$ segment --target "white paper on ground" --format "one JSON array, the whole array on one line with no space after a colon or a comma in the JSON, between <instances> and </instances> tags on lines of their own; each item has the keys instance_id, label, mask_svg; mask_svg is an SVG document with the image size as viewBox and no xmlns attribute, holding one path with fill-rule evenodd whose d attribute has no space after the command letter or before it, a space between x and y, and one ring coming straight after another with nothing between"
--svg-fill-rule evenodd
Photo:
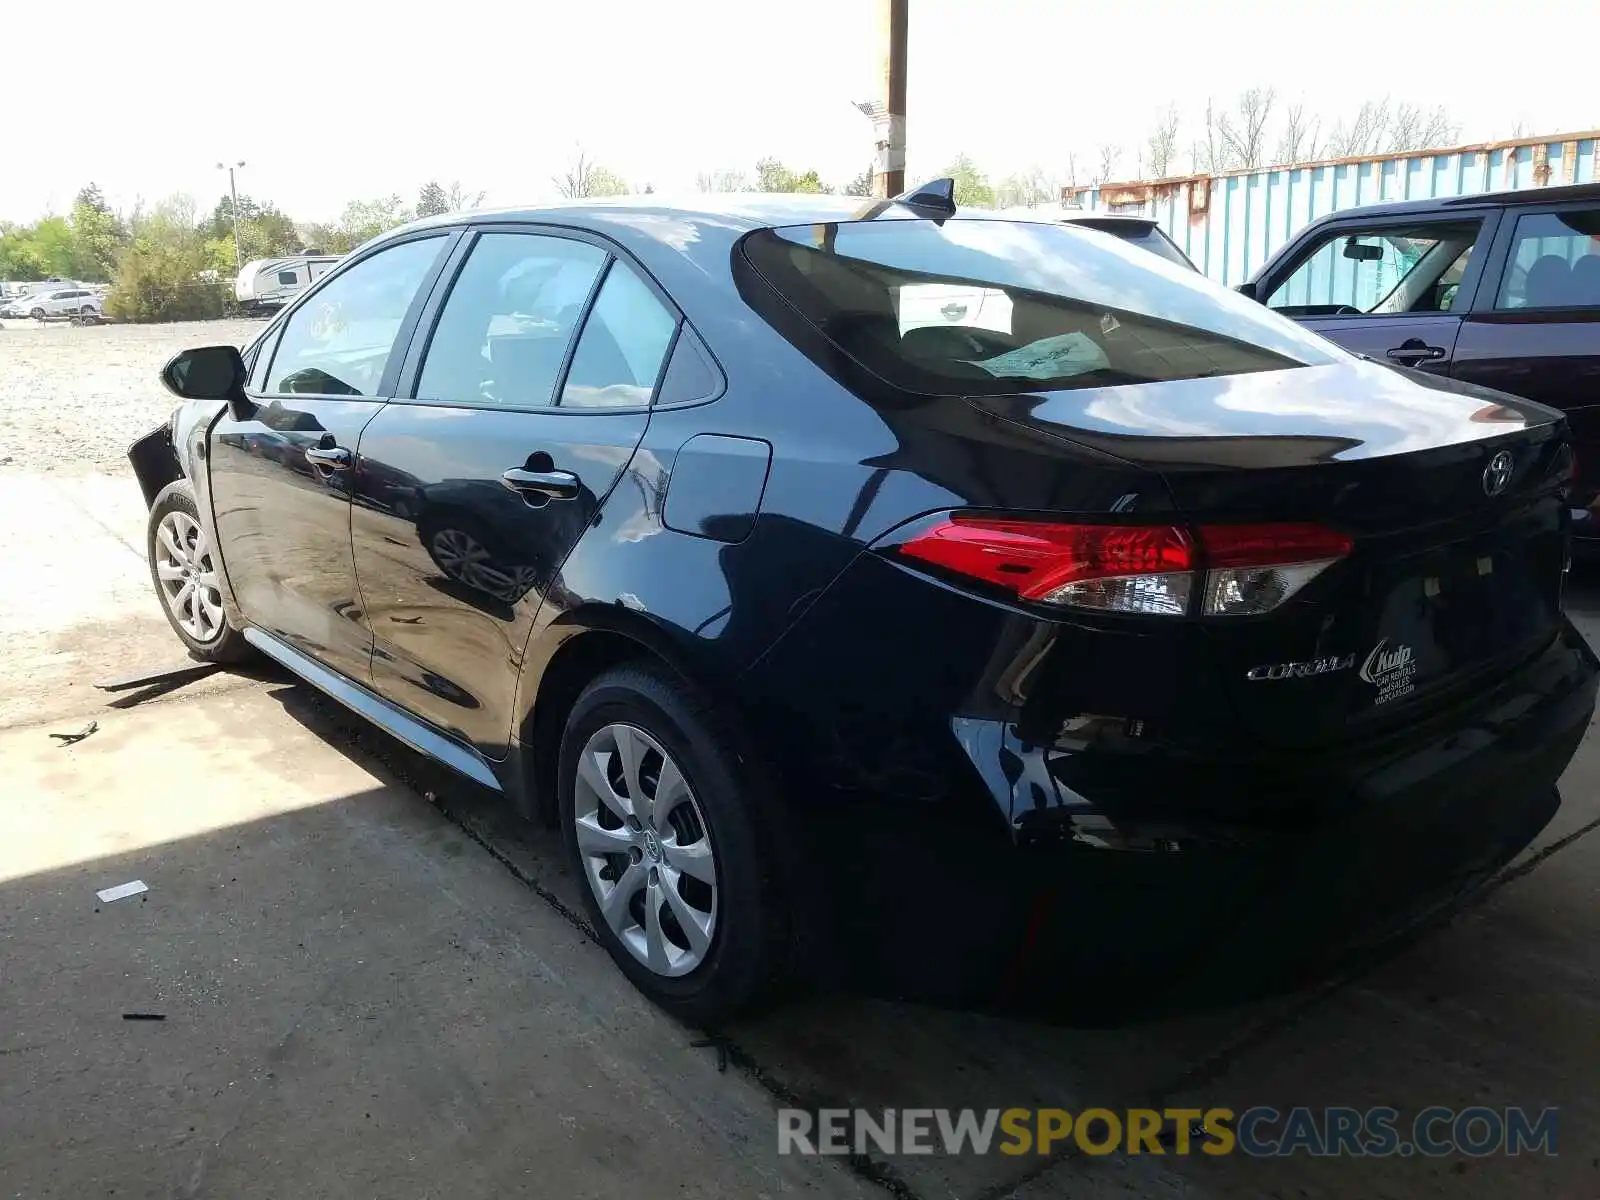
<instances>
[{"instance_id":1,"label":"white paper on ground","mask_svg":"<svg viewBox=\"0 0 1600 1200\"><path fill-rule=\"evenodd\" d=\"M146 885L142 880L135 880L126 883L102 890L96 893L98 899L103 903L107 903L149 891Z\"/></svg>"}]
</instances>

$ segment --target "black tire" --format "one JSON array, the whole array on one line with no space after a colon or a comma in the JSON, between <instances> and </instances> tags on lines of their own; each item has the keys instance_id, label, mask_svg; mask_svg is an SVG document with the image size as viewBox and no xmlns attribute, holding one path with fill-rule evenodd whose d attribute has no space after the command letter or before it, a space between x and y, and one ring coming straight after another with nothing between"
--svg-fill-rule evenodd
<instances>
[{"instance_id":1,"label":"black tire","mask_svg":"<svg viewBox=\"0 0 1600 1200\"><path fill-rule=\"evenodd\" d=\"M792 917L782 884L773 838L774 818L764 805L775 802L734 748L736 743L704 701L676 676L656 665L628 664L605 672L584 689L570 712L561 741L557 780L559 810L567 856L595 932L621 970L642 993L669 1013L695 1026L713 1025L778 998L792 971ZM614 722L640 728L667 750L681 769L705 819L716 859L718 920L705 959L690 973L676 978L655 973L626 948L604 918L585 872L574 823L576 776L580 754L593 733Z\"/></svg>"},{"instance_id":2,"label":"black tire","mask_svg":"<svg viewBox=\"0 0 1600 1200\"><path fill-rule=\"evenodd\" d=\"M193 658L226 665L248 662L256 653L243 636L224 616L218 632L210 639L200 640L180 624L169 603L158 572L158 532L163 519L175 511L184 513L199 525L200 519L191 484L185 479L180 479L166 486L157 496L151 508L147 525L147 562L154 590L171 627ZM217 563L220 556L213 550L213 562Z\"/></svg>"},{"instance_id":3,"label":"black tire","mask_svg":"<svg viewBox=\"0 0 1600 1200\"><path fill-rule=\"evenodd\" d=\"M34 308L29 314L31 318L37 321L43 321L45 317L45 311L41 308Z\"/></svg>"}]
</instances>

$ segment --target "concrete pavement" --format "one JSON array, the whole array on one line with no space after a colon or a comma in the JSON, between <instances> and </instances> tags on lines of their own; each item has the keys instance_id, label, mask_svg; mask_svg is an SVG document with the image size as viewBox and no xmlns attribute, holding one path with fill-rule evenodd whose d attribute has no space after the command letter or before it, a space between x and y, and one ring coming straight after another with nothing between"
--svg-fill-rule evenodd
<instances>
[{"instance_id":1,"label":"concrete pavement","mask_svg":"<svg viewBox=\"0 0 1600 1200\"><path fill-rule=\"evenodd\" d=\"M141 502L130 478L0 475L0 555L37 568L38 587L12 574L0 591L0 632L15 651L0 672L0 1090L0 1183L20 1196L145 1195L897 1195L908 1200L1126 1196L1593 1196L1600 1188L1600 1134L1591 1080L1600 1074L1594 820L1600 816L1600 771L1592 738L1568 772L1563 813L1500 885L1446 927L1356 978L1309 993L1120 1030L1069 1029L848 996L811 997L729 1030L729 1070L688 1031L641 1002L571 916L577 897L552 838L295 683L225 674L126 710L109 709L91 680L179 658L143 572ZM1198 1105L1561 1105L1559 1157L1407 1160L906 1157L849 1164L776 1155L778 1105L1152 1107L1191 1101ZM139 876L150 897L96 906L94 890ZM65 750L46 735L94 718L100 732ZM123 1022L122 1012L162 1010L166 1022ZM1600 592L1589 584L1574 599L1585 610Z\"/></svg>"}]
</instances>

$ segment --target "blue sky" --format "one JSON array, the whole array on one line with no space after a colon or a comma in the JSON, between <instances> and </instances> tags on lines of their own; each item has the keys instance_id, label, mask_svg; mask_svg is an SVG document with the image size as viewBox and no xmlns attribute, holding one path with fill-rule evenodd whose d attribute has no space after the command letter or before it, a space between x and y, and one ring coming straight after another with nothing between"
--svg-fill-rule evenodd
<instances>
[{"instance_id":1,"label":"blue sky","mask_svg":"<svg viewBox=\"0 0 1600 1200\"><path fill-rule=\"evenodd\" d=\"M816 0L779 6L752 0L631 0L406 6L349 0L275 0L271 5L132 1L74 12L82 25L64 37L60 7L15 5L4 18L10 44L35 49L7 56L8 113L0 121L0 218L25 219L69 206L75 190L92 177L119 207L185 190L209 205L226 187L216 161L245 159L241 188L307 221L334 218L346 199L398 192L409 202L428 177L487 190L489 204L543 200L578 143L638 186L688 190L699 170L750 166L768 153L841 184L871 162L871 126L850 104L874 94L873 0ZM1170 101L1183 117L1185 147L1210 97L1222 104L1254 84L1333 119L1372 97L1448 108L1469 140L1581 130L1600 126L1600 93L1588 82L1581 51L1600 35L1600 8L1533 0L1500 11L1512 54L1473 40L1483 21L1457 0L1348 0L1336 6L1236 1L1122 4L1027 0L912 0L908 137L911 174L929 176L964 149L995 177L1033 166L1062 177L1071 154L1084 178L1101 143L1139 144ZM1119 176L1135 173L1131 149Z\"/></svg>"}]
</instances>

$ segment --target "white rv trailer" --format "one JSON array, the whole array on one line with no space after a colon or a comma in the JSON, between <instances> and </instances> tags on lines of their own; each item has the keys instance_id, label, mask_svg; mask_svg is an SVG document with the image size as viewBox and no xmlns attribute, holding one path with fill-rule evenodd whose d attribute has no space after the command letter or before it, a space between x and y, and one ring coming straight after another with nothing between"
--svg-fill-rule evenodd
<instances>
[{"instance_id":1,"label":"white rv trailer","mask_svg":"<svg viewBox=\"0 0 1600 1200\"><path fill-rule=\"evenodd\" d=\"M249 311L256 312L274 310L291 301L309 286L329 272L341 257L331 255L301 255L251 261L241 268L235 283L235 298Z\"/></svg>"}]
</instances>

